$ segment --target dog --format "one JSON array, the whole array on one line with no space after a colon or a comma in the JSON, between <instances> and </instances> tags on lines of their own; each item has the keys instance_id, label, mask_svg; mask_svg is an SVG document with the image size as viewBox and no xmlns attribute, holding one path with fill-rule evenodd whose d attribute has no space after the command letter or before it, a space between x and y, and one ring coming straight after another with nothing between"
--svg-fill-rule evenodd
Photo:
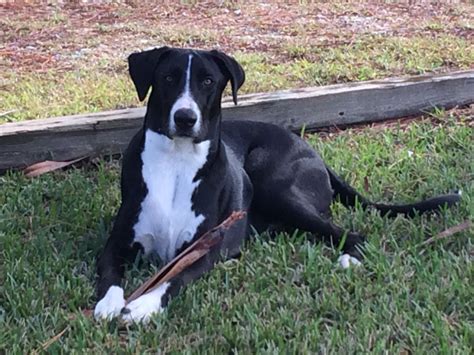
<instances>
[{"instance_id":1,"label":"dog","mask_svg":"<svg viewBox=\"0 0 474 355\"><path fill-rule=\"evenodd\" d=\"M207 51L163 47L130 54L128 59L130 75L140 100L144 100L151 89L142 129L133 137L123 157L121 184L122 201L109 238L98 261L97 293L99 301L94 308L95 319L109 319L120 317L126 322L148 322L151 316L162 311L181 288L210 270L219 260L237 257L245 240L255 231L274 230L301 230L333 245L342 245L342 256L338 259L343 268L361 263L365 236L353 231L347 231L330 221L330 204L337 196L345 206L373 207L385 215L394 216L398 214L412 215L438 209L443 206L451 206L460 200L459 194L447 194L413 204L391 205L373 203L362 196L333 172L304 140L284 128L268 123L241 121L226 122L221 120L221 99L226 85L230 81L233 100L237 105L237 92L244 82L245 74L240 64L233 58L217 50ZM125 306L124 293L120 285L126 264L136 258L138 252L157 254L164 264L169 261L202 234L220 223L233 212L238 210L247 211L246 216L225 232L222 242L212 248L208 254L174 278Z\"/></svg>"}]
</instances>

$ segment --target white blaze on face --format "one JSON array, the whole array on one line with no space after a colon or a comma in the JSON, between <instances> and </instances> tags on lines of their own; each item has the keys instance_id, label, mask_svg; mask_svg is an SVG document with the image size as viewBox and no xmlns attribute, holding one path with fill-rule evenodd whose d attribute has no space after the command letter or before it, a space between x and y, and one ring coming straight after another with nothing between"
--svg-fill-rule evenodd
<instances>
[{"instance_id":1,"label":"white blaze on face","mask_svg":"<svg viewBox=\"0 0 474 355\"><path fill-rule=\"evenodd\" d=\"M199 132L201 125L201 112L197 104L192 96L190 88L191 74L191 67L193 56L192 54L189 54L188 59L188 63L186 73L186 79L183 93L179 96L177 100L173 105L170 112L169 121L170 133L173 134L176 132L176 128L174 120L174 116L177 111L181 109L191 109L196 115L197 119L196 123L193 128L193 132L195 133Z\"/></svg>"}]
</instances>

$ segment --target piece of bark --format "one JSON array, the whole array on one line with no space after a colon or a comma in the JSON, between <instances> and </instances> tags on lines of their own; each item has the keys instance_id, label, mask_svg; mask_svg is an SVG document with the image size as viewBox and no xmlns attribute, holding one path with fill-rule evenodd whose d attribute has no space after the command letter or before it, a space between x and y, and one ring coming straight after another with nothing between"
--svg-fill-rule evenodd
<instances>
[{"instance_id":1,"label":"piece of bark","mask_svg":"<svg viewBox=\"0 0 474 355\"><path fill-rule=\"evenodd\" d=\"M168 281L180 273L208 253L212 247L219 243L223 238L224 232L230 228L233 224L245 216L245 211L237 211L232 213L229 217L220 224L204 234L200 237L191 245L178 255L171 261L162 268L131 294L126 301L127 304L144 294L149 292L156 288L165 282Z\"/></svg>"},{"instance_id":2,"label":"piece of bark","mask_svg":"<svg viewBox=\"0 0 474 355\"><path fill-rule=\"evenodd\" d=\"M432 111L435 107L448 109L453 107L466 105L474 102L474 70L403 78L390 78L383 80L339 84L321 87L303 88L256 94L242 95L239 99L239 105L235 107L229 98L222 101L223 117L226 121L241 120L270 122L300 133L302 126L308 132L320 127L346 126L358 123L366 123L416 115ZM0 173L11 168L20 168L39 161L50 160L66 161L79 156L96 156L123 153L135 133L142 127L146 108L139 108L100 112L90 114L6 123L0 125Z\"/></svg>"},{"instance_id":3,"label":"piece of bark","mask_svg":"<svg viewBox=\"0 0 474 355\"><path fill-rule=\"evenodd\" d=\"M31 165L25 168L23 171L26 176L30 178L42 175L43 174L69 166L86 158L87 157L83 157L68 161L52 161L48 160Z\"/></svg>"}]
</instances>

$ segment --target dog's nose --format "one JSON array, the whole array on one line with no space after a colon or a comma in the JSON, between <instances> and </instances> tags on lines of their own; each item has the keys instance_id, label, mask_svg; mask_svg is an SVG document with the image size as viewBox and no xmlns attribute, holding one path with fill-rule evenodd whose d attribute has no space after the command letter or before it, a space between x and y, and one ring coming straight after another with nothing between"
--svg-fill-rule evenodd
<instances>
[{"instance_id":1,"label":"dog's nose","mask_svg":"<svg viewBox=\"0 0 474 355\"><path fill-rule=\"evenodd\" d=\"M193 110L189 109L180 109L174 113L174 119L176 126L182 129L187 129L192 128L195 124L197 120L197 116L195 112Z\"/></svg>"}]
</instances>

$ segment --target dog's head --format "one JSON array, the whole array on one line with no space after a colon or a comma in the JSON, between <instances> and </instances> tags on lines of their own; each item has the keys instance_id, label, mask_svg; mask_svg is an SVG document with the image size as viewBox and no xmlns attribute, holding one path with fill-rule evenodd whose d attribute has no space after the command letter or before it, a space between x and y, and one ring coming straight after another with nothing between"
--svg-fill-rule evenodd
<instances>
[{"instance_id":1,"label":"dog's head","mask_svg":"<svg viewBox=\"0 0 474 355\"><path fill-rule=\"evenodd\" d=\"M245 80L245 75L242 68L235 59L217 50L205 51L162 47L155 49L131 54L128 59L130 76L135 85L139 98L142 102L152 88L148 103L145 126L172 139L176 137L190 137L197 143L210 138L219 127L222 92L230 79L234 103L237 104L237 92Z\"/></svg>"}]
</instances>

